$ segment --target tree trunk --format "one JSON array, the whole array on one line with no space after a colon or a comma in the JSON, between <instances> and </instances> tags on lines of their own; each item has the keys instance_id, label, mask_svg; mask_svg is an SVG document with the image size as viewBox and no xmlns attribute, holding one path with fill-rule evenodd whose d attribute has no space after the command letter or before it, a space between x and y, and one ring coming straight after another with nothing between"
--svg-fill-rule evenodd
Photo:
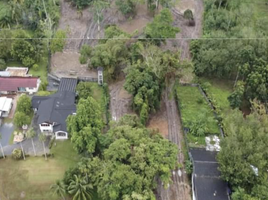
<instances>
[{"instance_id":1,"label":"tree trunk","mask_svg":"<svg viewBox=\"0 0 268 200\"><path fill-rule=\"evenodd\" d=\"M98 26L98 39L100 39L100 17L98 17L98 22L97 20Z\"/></svg>"},{"instance_id":2,"label":"tree trunk","mask_svg":"<svg viewBox=\"0 0 268 200\"><path fill-rule=\"evenodd\" d=\"M31 138L33 148L34 152L35 157L36 156L36 152L33 140L33 138Z\"/></svg>"},{"instance_id":3,"label":"tree trunk","mask_svg":"<svg viewBox=\"0 0 268 200\"><path fill-rule=\"evenodd\" d=\"M3 157L5 158L5 156L1 142L0 145Z\"/></svg>"},{"instance_id":4,"label":"tree trunk","mask_svg":"<svg viewBox=\"0 0 268 200\"><path fill-rule=\"evenodd\" d=\"M43 145L44 152L45 158L46 161L47 159L47 155L46 154L44 141L43 143L42 141Z\"/></svg>"},{"instance_id":5,"label":"tree trunk","mask_svg":"<svg viewBox=\"0 0 268 200\"><path fill-rule=\"evenodd\" d=\"M234 89L237 83L237 81L239 77L239 67L237 73L235 81L233 88L234 86Z\"/></svg>"},{"instance_id":6,"label":"tree trunk","mask_svg":"<svg viewBox=\"0 0 268 200\"><path fill-rule=\"evenodd\" d=\"M156 0L156 11L158 8L159 4L159 0Z\"/></svg>"},{"instance_id":7,"label":"tree trunk","mask_svg":"<svg viewBox=\"0 0 268 200\"><path fill-rule=\"evenodd\" d=\"M20 142L21 150L22 148L23 159L26 160L25 157L24 150L22 144L22 142Z\"/></svg>"}]
</instances>

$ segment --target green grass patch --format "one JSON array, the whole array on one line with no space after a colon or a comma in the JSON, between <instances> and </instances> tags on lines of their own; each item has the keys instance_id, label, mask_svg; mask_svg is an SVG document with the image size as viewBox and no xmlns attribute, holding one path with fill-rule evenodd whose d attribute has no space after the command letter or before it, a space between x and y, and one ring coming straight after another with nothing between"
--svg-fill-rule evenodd
<instances>
[{"instance_id":1,"label":"green grass patch","mask_svg":"<svg viewBox=\"0 0 268 200\"><path fill-rule=\"evenodd\" d=\"M33 68L30 68L29 73L33 75L34 76L39 76L42 82L43 81L47 81L47 75L48 71L47 73L48 60L48 56L46 53L42 58L40 62L36 64L40 65L39 66L38 70L34 70Z\"/></svg>"},{"instance_id":2,"label":"green grass patch","mask_svg":"<svg viewBox=\"0 0 268 200\"><path fill-rule=\"evenodd\" d=\"M10 199L18 199L23 192L25 196L24 200L25 199L46 199L55 200L60 198L53 197L49 189L52 184L57 180L63 178L64 173L68 168L73 166L79 161L79 157L75 151L72 147L71 143L68 139L67 141L63 141L57 142L57 145L53 147L51 151L54 153L54 157L50 158L46 161L43 157L27 157L25 161L23 160L17 161L10 158L5 159L1 159L0 164L0 198L4 200L8 193Z\"/></svg>"},{"instance_id":3,"label":"green grass patch","mask_svg":"<svg viewBox=\"0 0 268 200\"><path fill-rule=\"evenodd\" d=\"M177 96L179 100L179 105L182 117L182 122L184 127L190 127L190 125L193 121L197 121L201 116L202 114L206 113L206 118L212 118L214 119L214 116L213 111L200 92L198 88L199 87L183 86L178 86L177 89ZM195 144L196 145L204 145L205 143L205 136L199 137L189 134L188 133L187 140L188 138L189 145ZM207 131L206 135L215 134L219 134L219 128L216 120L211 121L208 121L207 126L208 131Z\"/></svg>"},{"instance_id":4,"label":"green grass patch","mask_svg":"<svg viewBox=\"0 0 268 200\"><path fill-rule=\"evenodd\" d=\"M224 112L224 113L228 112L231 108L228 99L228 97L231 95L233 86L233 82L231 81L224 80L214 79L201 78L200 81L202 83L208 82L211 86L206 91L208 95L211 99L213 103L213 105L217 108L215 109L219 109L219 112Z\"/></svg>"}]
</instances>

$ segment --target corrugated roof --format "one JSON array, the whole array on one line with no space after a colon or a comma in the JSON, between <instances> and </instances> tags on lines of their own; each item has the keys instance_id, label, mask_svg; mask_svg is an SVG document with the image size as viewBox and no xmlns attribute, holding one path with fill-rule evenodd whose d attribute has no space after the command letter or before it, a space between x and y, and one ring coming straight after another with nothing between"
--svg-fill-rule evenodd
<instances>
[{"instance_id":1,"label":"corrugated roof","mask_svg":"<svg viewBox=\"0 0 268 200\"><path fill-rule=\"evenodd\" d=\"M59 91L68 91L75 92L76 90L77 83L77 79L71 78L61 78L60 83L58 90Z\"/></svg>"},{"instance_id":2,"label":"corrugated roof","mask_svg":"<svg viewBox=\"0 0 268 200\"><path fill-rule=\"evenodd\" d=\"M194 168L193 175L194 187L195 195L197 200L229 200L227 183L221 179L220 178L220 171L218 170L218 166L219 166L216 159L217 152L206 151L206 149L200 148L191 148L190 151L193 161Z\"/></svg>"},{"instance_id":3,"label":"corrugated roof","mask_svg":"<svg viewBox=\"0 0 268 200\"><path fill-rule=\"evenodd\" d=\"M39 78L37 77L0 77L0 91L17 91L19 87L26 87L33 88L37 87L37 82Z\"/></svg>"}]
</instances>

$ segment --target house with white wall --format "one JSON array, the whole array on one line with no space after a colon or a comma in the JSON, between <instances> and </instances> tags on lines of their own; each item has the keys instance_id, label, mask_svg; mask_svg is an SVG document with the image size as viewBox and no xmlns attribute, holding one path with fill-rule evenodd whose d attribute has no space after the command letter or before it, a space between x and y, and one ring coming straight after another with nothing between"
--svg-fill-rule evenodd
<instances>
[{"instance_id":1,"label":"house with white wall","mask_svg":"<svg viewBox=\"0 0 268 200\"><path fill-rule=\"evenodd\" d=\"M8 77L0 77L0 93L4 94L8 94L19 93L17 92L32 94L38 91L38 89L41 83L41 80L37 77L15 77L12 76Z\"/></svg>"},{"instance_id":2,"label":"house with white wall","mask_svg":"<svg viewBox=\"0 0 268 200\"><path fill-rule=\"evenodd\" d=\"M34 110L37 117L37 123L41 132L45 133L46 135L50 135L55 136L56 139L68 139L68 134L66 120L69 117L67 116L76 114L76 110L75 99L76 95L75 92L77 83L77 79L67 78L62 78L59 87L58 92L52 95L46 96L34 96L32 99L32 106Z\"/></svg>"},{"instance_id":3,"label":"house with white wall","mask_svg":"<svg viewBox=\"0 0 268 200\"><path fill-rule=\"evenodd\" d=\"M13 104L13 99L11 98L4 97L0 97L0 117L8 117L9 114Z\"/></svg>"}]
</instances>

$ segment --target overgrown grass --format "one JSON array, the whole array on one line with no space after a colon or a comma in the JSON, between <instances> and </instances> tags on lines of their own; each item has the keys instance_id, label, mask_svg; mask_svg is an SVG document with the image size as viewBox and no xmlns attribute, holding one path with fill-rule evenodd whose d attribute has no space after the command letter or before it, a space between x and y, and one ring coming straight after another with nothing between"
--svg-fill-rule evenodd
<instances>
[{"instance_id":1,"label":"overgrown grass","mask_svg":"<svg viewBox=\"0 0 268 200\"><path fill-rule=\"evenodd\" d=\"M204 98L197 87L183 86L177 86L177 96L179 101L179 105L182 117L182 122L184 127L189 127L191 123L192 122L198 120L198 119L202 114L206 113L206 117L209 118L214 118L214 116L213 111ZM205 145L205 138L203 137L199 137L189 134L188 134L187 138L190 144L189 145L193 144L198 145ZM216 121L208 121L207 126L208 129L207 134L219 134L219 129L218 125Z\"/></svg>"},{"instance_id":2,"label":"overgrown grass","mask_svg":"<svg viewBox=\"0 0 268 200\"><path fill-rule=\"evenodd\" d=\"M231 81L225 80L213 79L201 78L200 80L201 84L206 82L210 83L211 86L206 91L209 96L212 100L215 107L221 112L225 113L229 111L231 109L230 106L228 99L232 92L233 82Z\"/></svg>"},{"instance_id":3,"label":"overgrown grass","mask_svg":"<svg viewBox=\"0 0 268 200\"><path fill-rule=\"evenodd\" d=\"M19 199L20 195L22 194L26 195L24 199L46 199L55 200L60 198L53 197L49 189L52 184L57 180L63 178L64 173L68 168L73 166L79 161L79 157L75 151L72 147L70 140L57 142L57 145L53 147L51 151L54 153L54 157L50 158L46 161L43 157L27 157L25 161L24 160L16 161L11 158L1 159L0 164L0 199L6 199L8 194L11 199Z\"/></svg>"}]
</instances>

